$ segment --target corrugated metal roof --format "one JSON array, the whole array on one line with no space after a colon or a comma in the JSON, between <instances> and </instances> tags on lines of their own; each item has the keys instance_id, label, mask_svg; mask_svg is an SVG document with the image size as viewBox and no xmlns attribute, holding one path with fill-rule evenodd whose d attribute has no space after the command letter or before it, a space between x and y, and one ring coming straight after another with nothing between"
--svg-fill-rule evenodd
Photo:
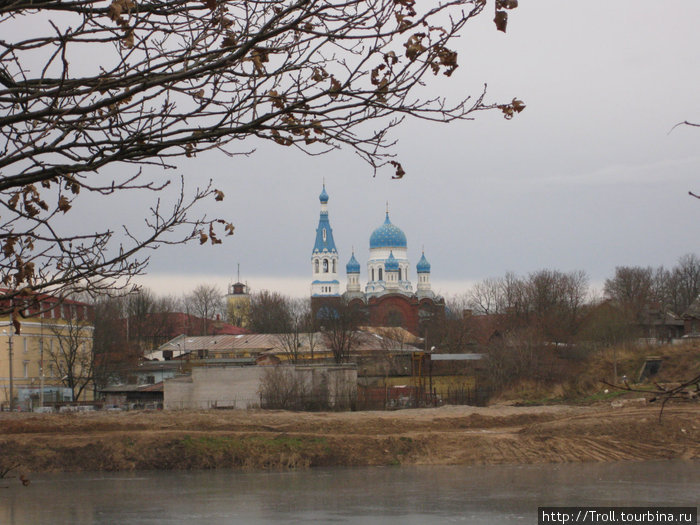
<instances>
[{"instance_id":1,"label":"corrugated metal roof","mask_svg":"<svg viewBox=\"0 0 700 525\"><path fill-rule=\"evenodd\" d=\"M133 384L111 385L100 389L100 392L110 393L129 392L163 392L163 382L152 384L143 384L139 385Z\"/></svg>"},{"instance_id":2,"label":"corrugated metal roof","mask_svg":"<svg viewBox=\"0 0 700 525\"><path fill-rule=\"evenodd\" d=\"M160 346L158 350L173 350L175 346L178 350L187 351L208 350L212 351L221 350L252 349L268 349L273 348L277 343L279 337L275 334L240 334L238 335L191 336L184 337L180 336Z\"/></svg>"},{"instance_id":3,"label":"corrugated metal roof","mask_svg":"<svg viewBox=\"0 0 700 525\"><path fill-rule=\"evenodd\" d=\"M436 361L445 361L452 360L456 361L467 360L480 360L484 358L486 354L472 353L467 353L463 354L431 354L431 360Z\"/></svg>"},{"instance_id":4,"label":"corrugated metal roof","mask_svg":"<svg viewBox=\"0 0 700 525\"><path fill-rule=\"evenodd\" d=\"M255 351L264 352L285 352L285 334L244 334L242 335L228 335L179 337L159 347L159 351L176 349L183 352L196 352L200 350L207 350L213 352ZM358 330L357 343L353 351L361 352L374 351L415 351L419 348L405 342L395 340L380 333L371 333ZM315 352L331 352L325 337L322 332L311 333ZM309 334L299 334L299 353L310 352Z\"/></svg>"}]
</instances>

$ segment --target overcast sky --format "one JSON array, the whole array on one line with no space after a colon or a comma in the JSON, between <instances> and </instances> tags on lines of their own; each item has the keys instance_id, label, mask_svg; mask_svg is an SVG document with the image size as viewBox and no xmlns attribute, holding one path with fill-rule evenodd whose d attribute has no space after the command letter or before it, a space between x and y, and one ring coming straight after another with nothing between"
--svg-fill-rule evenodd
<instances>
[{"instance_id":1,"label":"overcast sky","mask_svg":"<svg viewBox=\"0 0 700 525\"><path fill-rule=\"evenodd\" d=\"M401 181L391 180L390 169L373 178L371 169L349 151L312 158L287 148L264 144L250 157L229 158L218 152L182 160L179 171L192 181L209 176L226 195L223 205L209 211L234 222L237 234L218 247L189 246L157 250L143 283L157 291L178 295L205 281L224 288L236 279L236 265L240 263L241 277L253 290L270 289L301 296L308 295L311 278L310 258L319 212L318 196L325 176L331 221L343 271L353 246L365 281L369 236L384 220L385 201L389 202L391 220L407 234L413 282L422 245L432 266L434 290L449 295L465 291L470 283L512 271L523 276L538 269L585 270L593 283L600 283L620 265L673 265L681 254L697 252L699 201L688 196L688 190L700 191L700 128L671 128L685 119L700 122L700 2L665 0L563 2L552 0L523 1L511 14L507 34L495 31L491 9L469 25L458 43L459 68L450 79L437 79L431 90L455 99L465 94L476 94L487 83L489 101L523 100L528 108L510 122L496 112L479 114L476 120L440 126L409 120L396 134L398 156L408 174Z\"/></svg>"}]
</instances>

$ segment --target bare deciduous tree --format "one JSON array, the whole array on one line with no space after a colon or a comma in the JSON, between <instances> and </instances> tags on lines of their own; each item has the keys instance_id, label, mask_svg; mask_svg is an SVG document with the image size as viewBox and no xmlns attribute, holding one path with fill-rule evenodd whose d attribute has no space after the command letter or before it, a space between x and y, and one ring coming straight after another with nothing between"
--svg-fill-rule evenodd
<instances>
[{"instance_id":1,"label":"bare deciduous tree","mask_svg":"<svg viewBox=\"0 0 700 525\"><path fill-rule=\"evenodd\" d=\"M250 329L255 333L283 333L288 331L291 324L289 313L288 303L289 299L279 293L266 290L262 290L251 295L250 316Z\"/></svg>"},{"instance_id":2,"label":"bare deciduous tree","mask_svg":"<svg viewBox=\"0 0 700 525\"><path fill-rule=\"evenodd\" d=\"M334 307L327 306L320 309L318 314L322 329L322 333L325 340L326 344L333 354L335 362L339 364L347 361L351 353L355 348L359 341L359 335L357 331L358 326L361 316L359 311L353 307L341 302Z\"/></svg>"},{"instance_id":3,"label":"bare deciduous tree","mask_svg":"<svg viewBox=\"0 0 700 525\"><path fill-rule=\"evenodd\" d=\"M588 279L584 271L577 271L565 273L554 270L541 270L530 275L526 285L528 309L528 320L530 324L535 326L539 336L550 342L570 342L577 332L581 318L581 314L587 294L588 284Z\"/></svg>"},{"instance_id":4,"label":"bare deciduous tree","mask_svg":"<svg viewBox=\"0 0 700 525\"><path fill-rule=\"evenodd\" d=\"M304 381L302 377L298 375L292 367L280 366L276 366L266 368L260 380L260 386L261 408L268 409L299 410L304 409L304 405L308 400L310 393L307 385Z\"/></svg>"},{"instance_id":5,"label":"bare deciduous tree","mask_svg":"<svg viewBox=\"0 0 700 525\"><path fill-rule=\"evenodd\" d=\"M94 304L94 326L93 349L95 354L94 375L98 389L106 386L111 382L119 382L125 379L126 370L136 366L141 353L135 346L130 345L127 337L124 314L124 297L103 297Z\"/></svg>"},{"instance_id":6,"label":"bare deciduous tree","mask_svg":"<svg viewBox=\"0 0 700 525\"><path fill-rule=\"evenodd\" d=\"M643 308L655 299L654 292L654 270L650 267L616 267L615 274L612 278L606 280L604 286L604 291L606 296L615 301L624 308L630 311L634 317L639 315Z\"/></svg>"},{"instance_id":7,"label":"bare deciduous tree","mask_svg":"<svg viewBox=\"0 0 700 525\"><path fill-rule=\"evenodd\" d=\"M286 301L288 317L288 329L277 336L280 345L287 356L289 361L296 364L299 360L302 347L306 343L313 345L315 341L309 341L308 335L314 332L311 323L311 307L309 299L289 299Z\"/></svg>"},{"instance_id":8,"label":"bare deciduous tree","mask_svg":"<svg viewBox=\"0 0 700 525\"><path fill-rule=\"evenodd\" d=\"M202 284L196 287L191 294L185 296L184 301L185 307L187 314L198 316L201 320L201 327L195 327L196 330L203 335L207 335L208 321L213 319L223 312L223 296L216 286Z\"/></svg>"},{"instance_id":9,"label":"bare deciduous tree","mask_svg":"<svg viewBox=\"0 0 700 525\"><path fill-rule=\"evenodd\" d=\"M449 299L446 303L446 309L448 313L444 316L432 318L427 330L427 335L431 345L436 346L441 353L464 353L474 342L473 326L470 321L469 308L472 304L469 296L465 295Z\"/></svg>"},{"instance_id":10,"label":"bare deciduous tree","mask_svg":"<svg viewBox=\"0 0 700 525\"><path fill-rule=\"evenodd\" d=\"M677 264L673 269L671 275L671 280L673 284L673 296L669 298L669 302L673 307L675 313L682 314L693 302L700 294L700 259L696 254L690 253L680 257Z\"/></svg>"},{"instance_id":11,"label":"bare deciduous tree","mask_svg":"<svg viewBox=\"0 0 700 525\"><path fill-rule=\"evenodd\" d=\"M467 304L473 308L478 315L501 314L507 317L502 326L510 331L527 332L527 337L541 341L556 342L570 342L579 328L588 292L588 278L584 271L563 272L545 269L534 272L525 278L509 273L499 279L487 279L474 286L467 299Z\"/></svg>"},{"instance_id":12,"label":"bare deciduous tree","mask_svg":"<svg viewBox=\"0 0 700 525\"><path fill-rule=\"evenodd\" d=\"M474 313L485 315L503 313L504 308L504 288L502 279L488 278L475 284L469 293L467 303Z\"/></svg>"},{"instance_id":13,"label":"bare deciduous tree","mask_svg":"<svg viewBox=\"0 0 700 525\"><path fill-rule=\"evenodd\" d=\"M118 298L122 305L127 341L131 349L141 355L143 351L150 350L171 338L177 327L176 322L172 314L178 311L179 303L177 299L171 296L157 296L150 289L142 288L135 292L129 293Z\"/></svg>"},{"instance_id":14,"label":"bare deciduous tree","mask_svg":"<svg viewBox=\"0 0 700 525\"><path fill-rule=\"evenodd\" d=\"M170 202L161 201L161 191L171 182L143 170L144 166L175 168L173 159L219 148L230 155L251 153L251 146L223 149L248 137L295 147L314 155L347 146L375 169L388 164L398 179L405 171L392 155L390 131L408 116L441 122L473 118L476 112L498 108L509 119L525 107L517 98L506 104L487 104L483 94L451 102L439 96L421 98L430 75L451 75L459 64L452 43L468 22L485 10L486 0L450 0L438 3L418 3L413 0L349 0L341 3L312 0L262 0L243 2L220 0L95 1L91 0L17 0L0 4L0 202L3 208L0 236L4 257L0 263L0 280L7 289L6 297L33 290L61 295L64 289L95 290L142 272L148 261L142 248L194 240L219 244L221 233L233 234L233 226L220 219L192 217L193 206L206 199L223 200L223 193L210 185L189 191L181 178L179 194ZM129 190L154 193L154 201L145 217L145 229L116 225L101 216L82 230L62 219L83 195L118 196ZM514 0L498 0L495 4L496 28L505 32L508 10L518 6Z\"/></svg>"},{"instance_id":15,"label":"bare deciduous tree","mask_svg":"<svg viewBox=\"0 0 700 525\"><path fill-rule=\"evenodd\" d=\"M49 361L55 369L60 381L67 387L71 389L72 400L77 401L88 387L93 386L94 376L95 355L93 351L92 328L86 319L79 318L76 314L70 314L64 323L52 323L50 328L56 344L50 346L47 352Z\"/></svg>"}]
</instances>

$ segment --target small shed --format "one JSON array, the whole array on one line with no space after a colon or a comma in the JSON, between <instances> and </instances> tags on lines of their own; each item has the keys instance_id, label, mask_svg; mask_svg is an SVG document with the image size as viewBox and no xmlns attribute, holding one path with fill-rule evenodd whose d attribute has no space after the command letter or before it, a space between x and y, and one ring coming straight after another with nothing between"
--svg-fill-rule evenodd
<instances>
[{"instance_id":1,"label":"small shed","mask_svg":"<svg viewBox=\"0 0 700 525\"><path fill-rule=\"evenodd\" d=\"M146 384L138 385L134 384L112 385L104 388L100 390L100 394L104 397L106 408L163 408L163 382L153 384Z\"/></svg>"}]
</instances>

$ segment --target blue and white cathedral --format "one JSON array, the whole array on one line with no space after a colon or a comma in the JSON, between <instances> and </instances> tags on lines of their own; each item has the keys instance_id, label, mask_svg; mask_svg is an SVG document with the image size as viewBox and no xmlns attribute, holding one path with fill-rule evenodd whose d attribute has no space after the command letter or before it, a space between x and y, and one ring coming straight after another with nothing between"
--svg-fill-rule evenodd
<instances>
[{"instance_id":1,"label":"blue and white cathedral","mask_svg":"<svg viewBox=\"0 0 700 525\"><path fill-rule=\"evenodd\" d=\"M372 232L369 241L369 258L367 262L367 281L363 292L360 280L361 267L353 252L346 265L347 283L346 291L341 296L338 275L338 254L328 216L328 195L324 186L320 195L321 211L311 258L313 280L311 285L312 307L317 312L323 305L330 306L342 300L365 310L368 324L376 326L402 326L418 334L421 318L432 314L436 306L444 311L444 300L433 293L430 280L431 267L423 253L416 266L417 282L415 292L410 279L411 270L407 250L407 238L403 231L391 222L387 205L384 222Z\"/></svg>"}]
</instances>

